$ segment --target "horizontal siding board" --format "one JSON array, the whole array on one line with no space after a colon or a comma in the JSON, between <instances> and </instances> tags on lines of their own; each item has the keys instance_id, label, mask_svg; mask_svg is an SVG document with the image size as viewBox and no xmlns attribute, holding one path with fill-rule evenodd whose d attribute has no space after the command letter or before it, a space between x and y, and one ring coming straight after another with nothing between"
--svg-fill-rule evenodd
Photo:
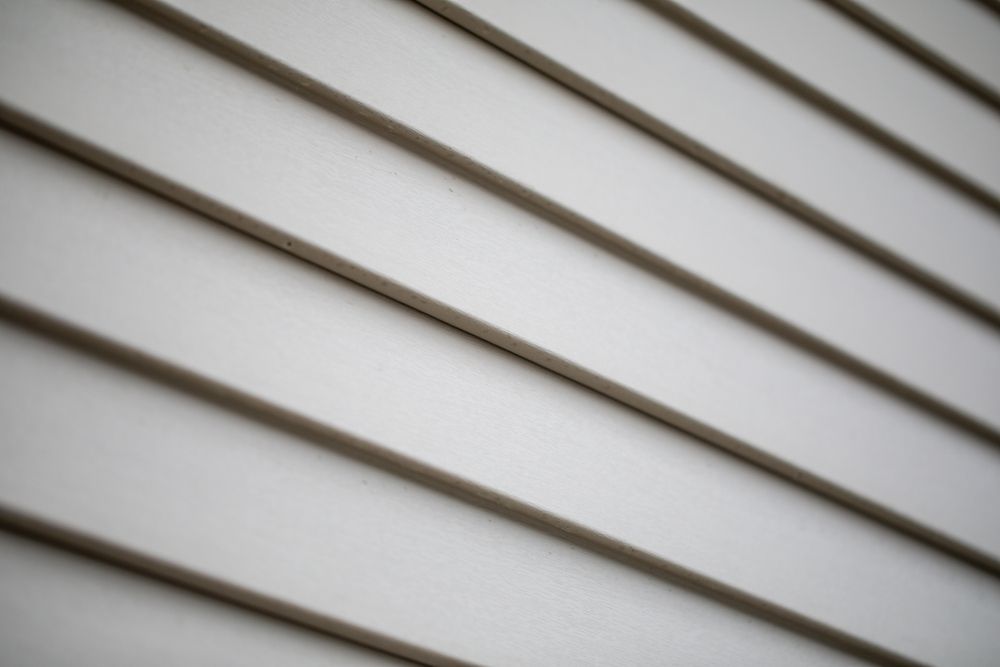
<instances>
[{"instance_id":1,"label":"horizontal siding board","mask_svg":"<svg viewBox=\"0 0 1000 667\"><path fill-rule=\"evenodd\" d=\"M528 48L514 47L515 53L561 78L528 50L534 49L563 70L614 99L615 109L658 134L687 137L770 184L769 189L790 195L825 216L825 221L937 281L967 295L994 313L1000 313L1000 289L995 259L1000 253L1000 225L994 210L973 202L899 156L888 151L772 83L638 3L595 0L535 3L513 12L514 4L481 0L425 0L428 5L466 25L488 40L504 42L507 34ZM655 210L630 189L643 170L631 163L616 180L636 180L614 206L620 216L641 220ZM573 199L546 182L556 178L533 173L520 179L569 203ZM593 212L580 203L575 208L608 226L628 224L594 205ZM578 189L594 198L602 195L601 183L616 183L613 175ZM526 151L540 169L576 173L579 168L557 169L537 158L538 148ZM638 236L639 242L671 257L677 254ZM471 73L473 62L458 58L452 68ZM614 152L594 148L597 164ZM490 117L496 118L502 103L492 99ZM465 8L482 22L470 21L456 7ZM464 147L465 142L449 137L447 144ZM465 75L481 82L485 77L478 72ZM661 180L661 187L646 186L653 192L666 192ZM578 142L583 146L594 145L593 137ZM464 125L451 122L452 135ZM558 154L571 155L573 151L560 147ZM637 203L632 211L626 208L630 199ZM205 16L209 9L192 11Z\"/></svg>"},{"instance_id":2,"label":"horizontal siding board","mask_svg":"<svg viewBox=\"0 0 1000 667\"><path fill-rule=\"evenodd\" d=\"M2 216L13 223L2 228L0 288L5 296L291 412L419 463L447 481L495 493L553 525L625 552L637 552L663 570L690 576L753 603L764 602L915 659L956 655L960 645L989 647L1000 613L1000 583L992 576L704 444L554 374L276 250L61 158L7 137L0 180L7 193ZM962 479L932 479L942 471L907 460L894 465L869 457L872 467L904 477L926 494L947 496L971 487L982 469L970 468ZM43 396L43 390L18 394L37 358L11 352L4 395ZM969 510L988 522L995 504L985 499ZM10 474L28 481L44 471L34 468ZM24 409L9 402L7 424ZM19 436L6 438L13 447L24 440Z\"/></svg>"},{"instance_id":3,"label":"horizontal siding board","mask_svg":"<svg viewBox=\"0 0 1000 667\"><path fill-rule=\"evenodd\" d=\"M8 370L4 375L2 450L6 463L0 471L0 497L5 506L55 526L66 525L102 541L309 612L444 655L432 664L730 664L775 665L856 663L850 657L527 526L193 398L5 328L0 343Z\"/></svg>"},{"instance_id":4,"label":"horizontal siding board","mask_svg":"<svg viewBox=\"0 0 1000 667\"><path fill-rule=\"evenodd\" d=\"M401 122L425 128L424 112L453 120L441 136L452 146L530 186L553 192L546 184L560 170L559 200L640 246L841 351L1000 432L1000 338L995 329L936 299L754 197L596 110L494 53L456 35L452 44L440 41L434 19L390 5L381 15L375 2L356 8L341 2L343 15L299 4L300 15L263 2L263 15L202 2L186 6L195 16L260 48L306 74L359 99L369 100ZM394 46L378 74L365 72L368 52L383 51L369 36L406 30L394 43L412 44L414 52L403 58ZM532 137L533 144L500 156L508 133ZM524 157L536 160L541 150L549 161L544 174L527 173ZM396 81L408 67L419 84L398 95ZM359 78L393 88L391 101L379 92L359 88ZM421 57L442 50L448 59L429 72ZM502 136L501 146L481 148L485 138ZM439 79L454 89L431 89ZM464 123L467 132L460 136L451 128ZM994 279L1000 285L1000 272L992 262ZM588 192L604 197L599 206ZM601 155L603 164L595 164L593 154ZM497 91L484 101L487 88Z\"/></svg>"},{"instance_id":5,"label":"horizontal siding board","mask_svg":"<svg viewBox=\"0 0 1000 667\"><path fill-rule=\"evenodd\" d=\"M668 0L682 6L807 83L933 157L996 196L1000 194L1000 114L965 91L954 86L903 53L854 24L849 18L822 2L794 0L768 0L751 5L720 0ZM937 2L944 14L951 1Z\"/></svg>"},{"instance_id":6,"label":"horizontal siding board","mask_svg":"<svg viewBox=\"0 0 1000 667\"><path fill-rule=\"evenodd\" d=\"M834 4L860 7L893 29L902 32L917 48L924 49L933 57L942 59L947 67L957 69L961 75L971 77L976 83L989 91L996 99L1000 99L1000 22L995 14L975 0L926 0L915 2L911 0L834 0Z\"/></svg>"},{"instance_id":7,"label":"horizontal siding board","mask_svg":"<svg viewBox=\"0 0 1000 667\"><path fill-rule=\"evenodd\" d=\"M414 664L387 654L288 624L208 597L40 543L9 532L0 533L0 661L9 665L36 665L75 667L81 665L132 666L141 655L142 664L154 667L177 665L244 665L248 667L284 664L304 667L337 664L371 667L401 667Z\"/></svg>"},{"instance_id":8,"label":"horizontal siding board","mask_svg":"<svg viewBox=\"0 0 1000 667\"><path fill-rule=\"evenodd\" d=\"M746 453L779 466L793 466L932 532L978 552L994 564L1000 549L1000 530L985 508L995 506L1000 488L1000 464L996 447L863 383L643 271L332 115L128 16L108 13L98 4L94 24L60 31L90 35L83 49L58 60L68 77L29 78L29 84L7 75L5 90L25 101L29 89L39 93L30 110L49 116L72 106L78 114L58 117L89 138L210 197L216 210L226 205L239 213L226 218L235 225L269 239L389 292L436 316L454 322L571 376L579 367L593 372L577 375L604 392L649 399L643 407L665 419L675 419ZM5 272L29 302L44 298L33 281L41 269L14 257ZM51 303L80 316L91 316L68 294ZM110 48L112 60L74 71L103 46ZM0 44L11 45L32 31L24 25ZM171 124L147 125L135 119L169 117ZM147 96L137 93L153 83L172 83ZM73 14L67 9L49 20L50 29ZM8 249L22 246L12 228ZM177 71L157 69L163 61L177 65ZM45 61L44 51L22 65ZM405 285L412 291L392 290L390 283ZM117 101L86 107L91 100ZM19 184L25 177L7 173Z\"/></svg>"}]
</instances>

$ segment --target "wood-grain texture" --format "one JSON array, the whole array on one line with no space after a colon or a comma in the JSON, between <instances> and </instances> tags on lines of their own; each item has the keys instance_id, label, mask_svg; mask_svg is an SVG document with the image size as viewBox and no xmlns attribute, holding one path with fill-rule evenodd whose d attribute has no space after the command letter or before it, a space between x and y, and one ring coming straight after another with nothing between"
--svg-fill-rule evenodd
<instances>
[{"instance_id":1,"label":"wood-grain texture","mask_svg":"<svg viewBox=\"0 0 1000 667\"><path fill-rule=\"evenodd\" d=\"M219 585L247 590L330 623L344 633L392 637L417 658L439 664L711 664L853 664L851 658L555 537L292 436L15 331L2 324L4 365L21 381L4 387L4 438L0 491L4 506L56 527L63 524L105 543L211 579Z\"/></svg>"},{"instance_id":2,"label":"wood-grain texture","mask_svg":"<svg viewBox=\"0 0 1000 667\"><path fill-rule=\"evenodd\" d=\"M623 3L360 2L247 2L2 0L0 4L0 607L0 656L6 662L119 664L143 650L166 662L396 662L386 652L428 664L992 664L1000 625L1000 341L989 303L1000 235L981 176L995 173L989 140L962 145L968 134L988 137L993 116L967 115L987 102L830 6L791 7L782 25L818 34L814 53L740 12L693 7L715 24L715 44L735 36L858 117L835 116L776 82L761 60L710 45L680 27L685 10ZM920 116L898 124L901 107L843 77L870 61L870 80L896 78ZM859 43L837 72L823 52ZM824 167L801 169L803 145Z\"/></svg>"},{"instance_id":3,"label":"wood-grain texture","mask_svg":"<svg viewBox=\"0 0 1000 667\"><path fill-rule=\"evenodd\" d=\"M949 650L947 636L987 647L991 627L1000 621L1000 586L993 577L826 501L522 360L258 242L42 151L10 140L3 146L19 168L3 170L4 189L15 194L3 214L18 223L16 232L4 237L0 279L5 297L181 368L360 443L364 449L434 474L445 483L472 488L560 528L638 556L668 574L692 576L751 603L765 603L915 660L930 651ZM32 187L61 193L44 207ZM26 371L9 374L25 383ZM23 409L10 407L10 421ZM10 472L29 481L34 474ZM8 366L24 355L12 354Z\"/></svg>"},{"instance_id":4,"label":"wood-grain texture","mask_svg":"<svg viewBox=\"0 0 1000 667\"><path fill-rule=\"evenodd\" d=\"M1000 343L995 329L972 317L749 194L607 114L591 108L531 71L457 33L440 40L440 22L406 6L299 5L298 12L285 12L265 3L254 12L206 2L177 5L208 25L253 46L334 93L361 100L380 113L480 162L484 166L584 217L627 247L634 247L729 294L873 368L1000 432ZM377 50L386 76L374 79L352 64ZM577 41L577 31L553 29L554 21L533 19L535 30ZM595 26L617 23L613 20L599 21L582 12L580 19ZM359 36L385 33L383 46ZM930 362L932 352L952 370L942 374L940 361ZM953 342L943 352L939 341Z\"/></svg>"},{"instance_id":5,"label":"wood-grain texture","mask_svg":"<svg viewBox=\"0 0 1000 667\"><path fill-rule=\"evenodd\" d=\"M161 190L194 192L185 198L209 211L226 210L231 223L358 278L413 305L496 341L658 416L872 509L889 519L942 538L993 563L1000 552L1000 532L984 509L1000 494L1000 460L994 445L900 400L655 276L413 155L138 18L100 4L72 3L46 19L47 29L67 35L55 47L24 53L41 41L32 37L30 22L11 21L6 62L24 63L5 72L5 100L129 161L124 174L150 169L168 181ZM100 37L75 43L74 33ZM170 124L143 122L163 115ZM925 465L903 466L915 458Z\"/></svg>"}]
</instances>

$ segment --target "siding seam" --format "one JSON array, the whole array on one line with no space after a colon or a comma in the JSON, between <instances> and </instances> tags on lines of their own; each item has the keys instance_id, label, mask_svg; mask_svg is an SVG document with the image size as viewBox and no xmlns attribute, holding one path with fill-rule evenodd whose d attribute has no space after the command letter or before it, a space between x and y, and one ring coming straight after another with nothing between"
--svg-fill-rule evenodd
<instances>
[{"instance_id":1,"label":"siding seam","mask_svg":"<svg viewBox=\"0 0 1000 667\"><path fill-rule=\"evenodd\" d=\"M40 335L189 394L214 405L303 438L347 456L444 493L460 501L470 503L672 583L778 625L842 651L883 664L917 667L922 664L804 615L705 576L545 510L433 466L392 451L372 441L329 426L188 369L94 333L0 294L0 318ZM363 629L346 625L318 628L418 660L427 660L432 653L410 652L404 644L392 645ZM123 550L115 546L98 546L97 551L107 557L116 557L170 575L179 568L149 556L117 554ZM49 522L0 503L0 524L49 526ZM99 538L78 535L71 527L46 528L43 533L61 537L81 547L103 544ZM231 587L223 582L217 594L218 582L209 585L215 594L235 595L243 601L246 592L224 590ZM198 580L198 573L181 573L182 581ZM281 614L282 602L269 601L268 607ZM292 618L300 621L309 610L294 610ZM443 664L455 664L448 659Z\"/></svg>"}]
</instances>

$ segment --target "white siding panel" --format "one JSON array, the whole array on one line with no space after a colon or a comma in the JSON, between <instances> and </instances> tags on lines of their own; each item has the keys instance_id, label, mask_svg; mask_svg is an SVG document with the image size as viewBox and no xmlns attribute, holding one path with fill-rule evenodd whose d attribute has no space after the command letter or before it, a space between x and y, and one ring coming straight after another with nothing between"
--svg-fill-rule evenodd
<instances>
[{"instance_id":1,"label":"white siding panel","mask_svg":"<svg viewBox=\"0 0 1000 667\"><path fill-rule=\"evenodd\" d=\"M518 358L237 233L183 211L57 156L8 137L3 143L2 182L4 191L0 288L6 296L285 409L309 421L361 438L389 455L407 457L446 481L475 487L548 522L674 571L697 576L734 594L777 605L893 651L920 659L950 657L991 647L1000 616L1000 583L997 579ZM967 492L998 454L987 447L980 468L968 468L959 479L946 478L952 458L931 465L873 463L930 495ZM19 352L8 355L5 394L22 396L30 403L48 392L17 389L41 373L38 358ZM0 488L33 488L45 466L12 469ZM984 497L966 513L987 524L996 503ZM2 423L10 423L28 407L13 404ZM164 485L182 478L175 468L163 471ZM25 441L19 436L4 438L16 447ZM205 464L229 470L224 460ZM76 428L70 419L48 420ZM60 437L42 437L60 448Z\"/></svg>"},{"instance_id":2,"label":"white siding panel","mask_svg":"<svg viewBox=\"0 0 1000 667\"><path fill-rule=\"evenodd\" d=\"M417 292L396 292L412 304L517 349L534 344L525 354L569 374L574 370L561 357L593 372L579 376L611 394L619 382L645 402L644 407L739 448L748 442L770 461L794 466L996 560L1000 547L1000 530L988 511L1000 495L1000 460L995 447L887 395L599 249L530 215L342 120L131 17L107 11L101 5L74 4L48 17L47 28L67 36L39 52L20 51L31 25L8 21L16 27L0 44L37 57L21 58L18 73L5 71L5 90L45 118L55 117L86 136L242 212L234 223L308 255L392 293L387 277ZM45 300L35 281L43 270L21 254L6 265L26 301ZM52 305L91 318L77 298L64 293ZM69 48L46 70L30 69ZM96 6L93 23L72 24ZM73 35L88 35L80 50L72 49ZM32 209L32 200L11 200L10 204ZM22 245L12 228L9 249ZM459 319L455 313L474 316L480 324ZM147 118L170 119L167 123L145 124ZM66 270L54 256L53 272ZM58 206L44 215L62 216Z\"/></svg>"},{"instance_id":3,"label":"white siding panel","mask_svg":"<svg viewBox=\"0 0 1000 667\"><path fill-rule=\"evenodd\" d=\"M749 665L854 664L850 657L532 528L182 394L0 325L5 367L0 497L7 507L53 525L68 525L115 548L125 549L324 618L410 644L436 664L469 663L491 665L622 664ZM982 648L952 647L972 660Z\"/></svg>"},{"instance_id":4,"label":"white siding panel","mask_svg":"<svg viewBox=\"0 0 1000 667\"><path fill-rule=\"evenodd\" d=\"M355 665L369 667L402 667L413 664L393 656L300 628L182 589L5 532L0 532L0 660L4 665L132 667L137 664L159 667L186 665L238 665L247 667Z\"/></svg>"},{"instance_id":5,"label":"white siding panel","mask_svg":"<svg viewBox=\"0 0 1000 667\"><path fill-rule=\"evenodd\" d=\"M638 3L609 0L551 0L534 4L484 0L427 0L427 4L475 29L485 38L503 42L506 33L623 102L626 114L655 131L664 126L693 139L831 217L838 224L993 309L1000 313L1000 286L996 258L1000 253L1000 228L995 211L979 205L782 89ZM630 189L635 186L647 192L667 192L663 179L658 186L643 180L647 170L633 162L629 168L613 167L620 174L574 185L593 199L609 196L600 184L611 184L624 195L604 206L614 210L602 215L576 204L576 209L609 226L616 216L663 227L665 218ZM485 79L470 59L455 58L447 81ZM557 177L527 172L520 179L569 203L571 199L551 184ZM579 167L557 169L537 157L538 149L518 148L534 162L534 170L577 175ZM592 138L576 140L593 151L590 160L575 159L571 164L601 163L611 151L601 150ZM486 23L470 22L451 8L466 7ZM493 153L515 146L516 138L505 136ZM308 50L303 41L285 37L290 49ZM560 133L538 131L548 142L568 131L559 125ZM527 49L515 46L515 53L539 63ZM449 120L452 134L473 123L456 123ZM571 151L561 147L556 153L570 161ZM472 142L447 139L459 148ZM327 71L336 68L334 57L325 64ZM496 117L497 101L490 100L491 114ZM634 185L624 187L616 181L629 179ZM532 146L546 143L532 135ZM748 220L745 209L736 219ZM670 189L670 197L684 196ZM663 245L644 243L658 250Z\"/></svg>"},{"instance_id":6,"label":"white siding panel","mask_svg":"<svg viewBox=\"0 0 1000 667\"><path fill-rule=\"evenodd\" d=\"M972 77L1000 99L1000 18L976 0L835 0L838 4L860 6L928 50L934 55L944 59L948 65L958 68L964 74Z\"/></svg>"},{"instance_id":7,"label":"white siding panel","mask_svg":"<svg viewBox=\"0 0 1000 667\"><path fill-rule=\"evenodd\" d=\"M681 5L793 74L945 164L993 194L1000 195L1000 114L974 97L951 84L889 44L858 27L851 20L828 5L815 0L760 0L750 3L733 0L665 0ZM937 0L943 15L955 1Z\"/></svg>"},{"instance_id":8,"label":"white siding panel","mask_svg":"<svg viewBox=\"0 0 1000 667\"><path fill-rule=\"evenodd\" d=\"M301 3L290 13L275 3L232 4L178 1L196 16L340 91L364 101L522 183L543 192L634 243L873 367L1000 431L1000 340L996 331L842 246L635 131L496 53L456 34L443 41L440 24L416 10L378 3ZM534 25L572 41L576 49L587 48L575 31L555 22L537 21ZM554 10L558 4L534 3L532 11ZM597 27L616 24L581 13ZM992 279L1000 285L1000 271L992 261ZM518 13L517 3L500 3L507 11ZM618 26L614 34L631 34L630 28ZM372 40L384 34L384 45Z\"/></svg>"}]
</instances>

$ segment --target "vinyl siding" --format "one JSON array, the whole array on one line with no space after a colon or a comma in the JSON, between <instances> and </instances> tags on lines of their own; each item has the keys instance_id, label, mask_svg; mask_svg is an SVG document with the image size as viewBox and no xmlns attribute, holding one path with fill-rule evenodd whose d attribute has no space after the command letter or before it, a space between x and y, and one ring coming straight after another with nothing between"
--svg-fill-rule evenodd
<instances>
[{"instance_id":1,"label":"vinyl siding","mask_svg":"<svg viewBox=\"0 0 1000 667\"><path fill-rule=\"evenodd\" d=\"M54 527L66 526L109 543L106 547L165 561L173 568L196 572L218 586L247 591L279 608L298 609L337 630L390 638L420 659L447 664L584 664L681 662L768 664L797 662L847 664L852 660L745 614L513 520L331 451L327 446L268 427L71 352L7 330L4 337L5 357L23 380L16 392L8 389L5 421L16 447L5 447L4 505Z\"/></svg>"},{"instance_id":2,"label":"vinyl siding","mask_svg":"<svg viewBox=\"0 0 1000 667\"><path fill-rule=\"evenodd\" d=\"M836 147L857 144L863 164L892 164L928 183L900 187L980 212L984 230L998 222L982 201L699 41L652 39L678 27L637 5L581 4L572 30L544 18L560 4L514 5L431 5L387 1L296 4L149 2L134 6L78 1L3 4L0 25L0 207L0 337L4 468L0 476L0 516L23 531L99 556L104 565L9 536L3 549L42 550L64 577L88 567L122 588L167 586L140 578L142 572L184 584L188 600L144 592L151 614L207 614L224 638L236 624L258 624L306 665L329 634L430 664L820 664L863 661L898 664L990 664L1000 617L1000 534L995 510L1000 494L1000 336L967 301L818 228L748 179L730 179L633 120L578 82L603 76L581 48L560 51L574 33L601 45L603 25L637 38L623 53L650 56L665 44L697 54L695 71L710 74L718 61L793 116L831 133L829 163L848 170ZM511 48L524 43L567 67L556 79L538 72L539 56ZM923 82L927 67L894 51L895 63ZM942 110L968 102L958 87L944 86ZM751 105L756 93L727 89L730 98ZM877 37L847 22L851 40ZM59 600L46 592L32 614Z\"/></svg>"},{"instance_id":3,"label":"vinyl siding","mask_svg":"<svg viewBox=\"0 0 1000 667\"><path fill-rule=\"evenodd\" d=\"M535 3L530 10L510 11L507 3L476 0L461 4L432 0L429 5L523 57L536 66L571 84L656 134L669 137L715 165L751 183L819 225L847 238L910 274L920 276L964 300L978 304L996 320L1000 299L995 260L1000 244L995 208L967 197L895 151L889 151L767 77L641 3L592 0L581 5L574 2ZM456 7L472 7L472 13L456 11Z\"/></svg>"},{"instance_id":4,"label":"vinyl siding","mask_svg":"<svg viewBox=\"0 0 1000 667\"><path fill-rule=\"evenodd\" d=\"M4 621L0 626L0 655L7 664L47 665L52 667L80 665L83 656L88 664L115 666L134 665L137 659L150 666L186 664L253 665L295 664L300 665L348 664L369 667L402 667L413 663L300 627L157 580L9 532L0 532L0 585L4 591L0 603ZM37 632L41 627L52 628L50 633Z\"/></svg>"},{"instance_id":5,"label":"vinyl siding","mask_svg":"<svg viewBox=\"0 0 1000 667\"><path fill-rule=\"evenodd\" d=\"M835 6L860 20L894 44L938 71L951 81L964 87L990 104L1000 107L1000 25L998 8L994 6L991 14L989 3L975 0L950 0L946 2L908 2L904 0L834 0Z\"/></svg>"},{"instance_id":6,"label":"vinyl siding","mask_svg":"<svg viewBox=\"0 0 1000 667\"><path fill-rule=\"evenodd\" d=\"M776 64L876 125L893 134L996 197L1000 190L1000 115L979 100L954 87L931 70L916 65L907 55L860 29L828 3L812 1L764 0L752 12L748 3L733 3L722 0L673 0ZM967 0L938 3L942 14L961 16L962 9L948 10L949 5L964 4ZM912 6L936 4L915 2Z\"/></svg>"}]
</instances>

